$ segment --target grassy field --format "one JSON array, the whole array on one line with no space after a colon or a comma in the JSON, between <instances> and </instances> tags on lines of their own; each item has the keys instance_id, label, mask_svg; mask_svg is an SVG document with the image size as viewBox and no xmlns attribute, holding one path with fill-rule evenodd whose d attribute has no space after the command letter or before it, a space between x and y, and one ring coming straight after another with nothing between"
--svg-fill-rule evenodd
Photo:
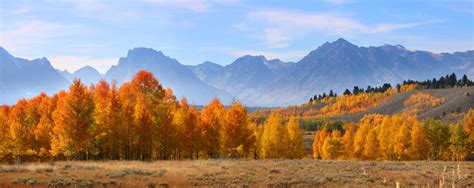
<instances>
[{"instance_id":1,"label":"grassy field","mask_svg":"<svg viewBox=\"0 0 474 188\"><path fill-rule=\"evenodd\" d=\"M20 165L2 165L0 169L0 187L44 187L42 186L129 187L221 186L256 187L343 187L395 187L398 183L400 187L414 186L437 187L441 184L446 187L474 187L474 162L444 162L430 161L408 162L373 162L351 161L290 160L200 160L198 161L166 161L148 162L126 161L91 162L71 161L44 163L27 163Z\"/></svg>"}]
</instances>

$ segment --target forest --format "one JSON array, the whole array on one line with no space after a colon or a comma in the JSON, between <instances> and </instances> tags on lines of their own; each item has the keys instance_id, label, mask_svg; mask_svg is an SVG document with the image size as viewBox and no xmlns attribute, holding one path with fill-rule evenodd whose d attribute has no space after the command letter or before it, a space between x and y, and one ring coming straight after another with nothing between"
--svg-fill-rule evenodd
<instances>
[{"instance_id":1,"label":"forest","mask_svg":"<svg viewBox=\"0 0 474 188\"><path fill-rule=\"evenodd\" d=\"M244 105L236 101L226 107L216 98L201 109L189 104L185 98L177 100L171 89L164 88L151 72L139 71L132 80L117 88L116 82L110 83L103 80L94 85L86 86L79 80L75 80L67 91L62 91L50 97L43 93L31 99L22 99L12 106L3 105L0 110L0 157L2 161L93 160L167 160L224 158L268 159L276 158L297 159L307 158L322 159L373 160L463 160L472 158L474 143L474 110L470 110L459 123L449 124L437 119L419 120L411 111L398 115L387 115L373 114L367 115L358 122L341 122L334 126L322 126L314 129L314 140L311 151L306 148L303 133L306 121L301 114L286 114L274 109L264 118L257 113L249 113ZM382 87L375 92L360 92L322 98L310 102L331 104L314 113L320 116L359 112L377 104L394 93L416 89L422 85L418 83L407 83L396 89ZM416 107L442 104L443 100L424 94L414 96L406 101L406 105Z\"/></svg>"}]
</instances>

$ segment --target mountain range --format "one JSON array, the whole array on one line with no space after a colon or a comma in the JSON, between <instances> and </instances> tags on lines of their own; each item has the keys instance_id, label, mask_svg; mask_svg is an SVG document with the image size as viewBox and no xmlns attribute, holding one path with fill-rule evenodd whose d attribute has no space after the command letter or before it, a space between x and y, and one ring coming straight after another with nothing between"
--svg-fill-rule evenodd
<instances>
[{"instance_id":1,"label":"mountain range","mask_svg":"<svg viewBox=\"0 0 474 188\"><path fill-rule=\"evenodd\" d=\"M437 53L415 50L409 50L400 45L386 45L375 47L361 47L353 44L341 38L333 42L327 42L314 50L297 62L284 62L278 59L269 60L263 56L254 56L246 55L238 58L230 64L224 66L208 61L198 65L184 65L158 51L148 48L137 48L130 50L126 56L119 59L118 64L113 66L103 75L91 67L87 66L71 73L54 69L46 58L38 59L32 61L14 57L0 47L0 103L13 103L20 98L37 95L41 91L52 93L65 88L75 78L79 78L88 85L95 83L102 79L109 81L116 80L119 85L131 79L136 72L143 69L153 72L163 86L172 88L178 97L185 96L195 104L205 104L215 97L221 98L225 104L235 98L250 106L285 106L305 102L311 97L316 94L333 90L340 94L345 88L351 88L356 85L362 87L380 85L384 83L394 84L408 79L419 80L431 79L454 72L459 75L466 74L470 77L474 77L474 51L447 53Z\"/></svg>"}]
</instances>

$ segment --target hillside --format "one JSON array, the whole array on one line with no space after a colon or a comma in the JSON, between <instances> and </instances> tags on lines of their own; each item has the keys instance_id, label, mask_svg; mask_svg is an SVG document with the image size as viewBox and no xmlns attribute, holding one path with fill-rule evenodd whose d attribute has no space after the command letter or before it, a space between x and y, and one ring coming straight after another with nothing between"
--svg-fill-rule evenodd
<instances>
[{"instance_id":1,"label":"hillside","mask_svg":"<svg viewBox=\"0 0 474 188\"><path fill-rule=\"evenodd\" d=\"M409 108L404 105L405 101L415 94L420 93L428 93L437 98L442 98L446 101L444 103L438 106L429 109L417 115L421 119L433 117L433 118L438 117L449 121L453 121L463 117L461 116L456 116L456 114L451 114L456 112L461 113L467 112L470 108L474 108L474 87L467 87L463 88L435 89L430 89L416 90L399 93L395 94L385 101L376 106L365 111L349 115L339 116L333 118L351 121L357 121L361 119L364 115L368 114L372 114L376 113L381 114L391 115L401 113Z\"/></svg>"}]
</instances>

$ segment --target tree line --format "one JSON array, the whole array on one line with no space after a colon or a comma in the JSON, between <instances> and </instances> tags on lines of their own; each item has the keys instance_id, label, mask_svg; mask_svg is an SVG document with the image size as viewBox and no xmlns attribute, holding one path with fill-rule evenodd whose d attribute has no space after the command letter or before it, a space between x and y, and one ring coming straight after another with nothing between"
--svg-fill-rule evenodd
<instances>
[{"instance_id":1,"label":"tree line","mask_svg":"<svg viewBox=\"0 0 474 188\"><path fill-rule=\"evenodd\" d=\"M74 80L68 90L49 96L43 93L31 99L21 99L14 106L3 105L0 109L0 160L7 161L64 160L169 160L220 158L238 158L259 159L280 158L297 159L309 157L304 141L301 120L295 116L287 117L275 111L264 118L248 113L244 105L236 100L226 107L216 98L200 109L188 103L186 99L177 100L171 89L165 89L149 71L139 71L132 80L117 87L115 82L109 83L103 80L94 85L86 86L79 80ZM405 115L386 116L378 115L367 116L357 123L339 123L316 130L313 147L313 156L317 159L362 159L373 160L464 159L472 153L474 118L474 110L470 110L462 122L448 126L438 119L422 122L413 117ZM339 107L328 111L351 109L362 104L346 101L352 105ZM358 101L376 101L382 96L364 97L359 97Z\"/></svg>"},{"instance_id":2,"label":"tree line","mask_svg":"<svg viewBox=\"0 0 474 188\"><path fill-rule=\"evenodd\" d=\"M316 159L340 159L373 160L464 160L473 158L474 140L474 111L472 108L465 116L463 120L453 124L448 124L438 119L429 119L422 121L417 120L415 116L401 115L383 115L375 114L367 115L358 122L345 124L343 128L330 130L326 128L321 129L315 132L313 147L313 157Z\"/></svg>"},{"instance_id":3,"label":"tree line","mask_svg":"<svg viewBox=\"0 0 474 188\"><path fill-rule=\"evenodd\" d=\"M244 106L236 100L227 108L216 98L200 110L189 104L185 98L178 101L170 88L166 90L150 72L140 71L132 80L119 87L114 83L110 84L103 80L87 88L80 80L74 80L68 91L62 91L50 97L43 93L29 100L21 99L13 106L4 105L0 109L0 159L5 161L18 160L66 160L70 159L81 160L151 160L188 159L223 158L301 158L305 154L299 122L292 119L288 125L276 116L267 120L263 126L258 126L252 122Z\"/></svg>"},{"instance_id":4,"label":"tree line","mask_svg":"<svg viewBox=\"0 0 474 188\"><path fill-rule=\"evenodd\" d=\"M436 89L457 87L470 86L474 86L474 82L468 78L465 74L458 80L455 73L449 74L451 75L442 76L438 79L434 78L432 80L420 81L416 81L408 79L401 84L397 84L396 88L398 92L404 91L404 88L416 86L415 90L416 89ZM342 95L356 95L364 93L383 93L393 87L389 83L385 83L381 86L375 87L368 85L366 89L362 88L358 86L354 86L352 90L347 89L346 88ZM315 95L309 99L309 103L313 103L313 101L318 101L330 97L337 97L337 93L330 89L329 93L323 92L323 94Z\"/></svg>"}]
</instances>

